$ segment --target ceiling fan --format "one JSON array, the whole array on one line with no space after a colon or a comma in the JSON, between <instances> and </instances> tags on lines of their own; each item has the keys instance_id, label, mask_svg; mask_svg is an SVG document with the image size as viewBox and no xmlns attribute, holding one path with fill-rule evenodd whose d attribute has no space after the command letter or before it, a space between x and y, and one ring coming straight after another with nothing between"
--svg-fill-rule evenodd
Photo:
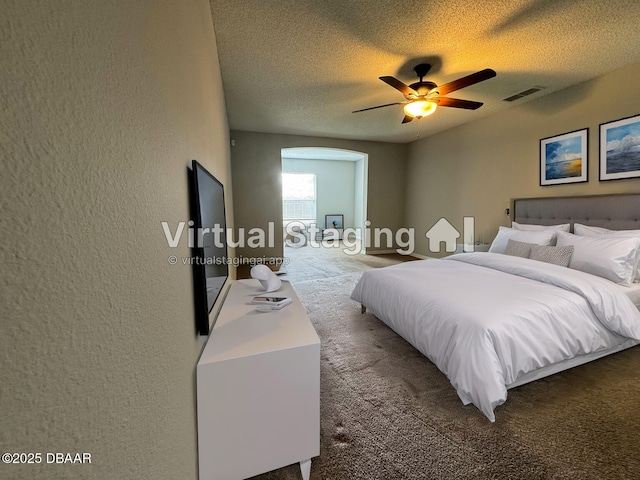
<instances>
[{"instance_id":1,"label":"ceiling fan","mask_svg":"<svg viewBox=\"0 0 640 480\"><path fill-rule=\"evenodd\" d=\"M378 78L404 94L406 101L376 106L354 111L355 113L395 105L404 105L405 116L402 123L408 123L415 118L419 119L433 113L438 106L475 110L484 104L483 103L446 97L444 95L497 76L493 69L486 69L439 86L429 81L422 80L431 68L430 64L418 64L414 69L420 80L410 85L405 84L392 76L383 76Z\"/></svg>"}]
</instances>

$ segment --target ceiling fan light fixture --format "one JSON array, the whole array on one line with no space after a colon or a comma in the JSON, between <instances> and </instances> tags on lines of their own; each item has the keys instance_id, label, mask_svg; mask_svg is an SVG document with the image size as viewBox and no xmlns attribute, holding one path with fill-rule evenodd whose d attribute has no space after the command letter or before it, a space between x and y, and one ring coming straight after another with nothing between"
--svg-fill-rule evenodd
<instances>
[{"instance_id":1,"label":"ceiling fan light fixture","mask_svg":"<svg viewBox=\"0 0 640 480\"><path fill-rule=\"evenodd\" d=\"M405 113L410 116L419 118L430 115L436 111L437 104L433 102L424 100L416 100L405 105L404 108Z\"/></svg>"},{"instance_id":2,"label":"ceiling fan light fixture","mask_svg":"<svg viewBox=\"0 0 640 480\"><path fill-rule=\"evenodd\" d=\"M476 110L484 104L479 102L458 99L444 96L449 93L478 83L487 80L496 76L496 72L491 69L485 69L439 86L432 82L423 80L424 75L429 71L430 65L426 64L420 64L414 69L421 80L410 85L406 84L392 76L382 76L378 78L404 95L405 101L371 107L354 111L354 113L395 105L404 105L405 116L402 121L403 124L411 122L414 118L420 118L433 114L437 107L450 107L471 110Z\"/></svg>"}]
</instances>

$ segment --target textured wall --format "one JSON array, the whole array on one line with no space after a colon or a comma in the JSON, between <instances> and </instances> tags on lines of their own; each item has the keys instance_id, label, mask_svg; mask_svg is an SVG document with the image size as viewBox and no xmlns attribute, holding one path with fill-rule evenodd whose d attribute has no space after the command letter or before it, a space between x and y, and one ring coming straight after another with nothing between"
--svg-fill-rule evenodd
<instances>
[{"instance_id":1,"label":"textured wall","mask_svg":"<svg viewBox=\"0 0 640 480\"><path fill-rule=\"evenodd\" d=\"M599 182L599 124L640 113L640 89L636 86L640 73L640 64L633 64L593 80L503 111L481 120L467 124L410 144L407 168L406 218L408 225L416 228L417 252L431 256L424 233L440 218L445 217L461 232L463 216L475 216L476 239L493 240L499 225L511 225L504 212L513 198L530 197L640 192L640 179L633 179ZM588 182L540 187L539 182L539 140L545 138L588 127Z\"/></svg>"},{"instance_id":2,"label":"textured wall","mask_svg":"<svg viewBox=\"0 0 640 480\"><path fill-rule=\"evenodd\" d=\"M195 367L203 343L195 335L190 267L168 265L168 255L188 256L186 242L177 249L169 249L159 222L189 220L186 168L192 158L198 159L230 189L229 136L210 9L207 0L177 0L43 1L3 0L0 24L0 140L2 172L0 176L0 306L0 452L91 452L92 465L0 465L0 478L23 479L78 478L87 479L197 479Z\"/></svg>"}]
</instances>

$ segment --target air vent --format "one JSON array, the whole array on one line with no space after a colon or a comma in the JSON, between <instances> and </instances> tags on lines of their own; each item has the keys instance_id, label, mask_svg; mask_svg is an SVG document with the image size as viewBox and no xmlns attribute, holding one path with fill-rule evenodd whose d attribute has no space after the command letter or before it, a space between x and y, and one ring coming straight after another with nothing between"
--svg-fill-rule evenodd
<instances>
[{"instance_id":1,"label":"air vent","mask_svg":"<svg viewBox=\"0 0 640 480\"><path fill-rule=\"evenodd\" d=\"M502 100L504 101L511 102L532 94L537 92L543 89L545 87L533 87L531 88L513 95Z\"/></svg>"}]
</instances>

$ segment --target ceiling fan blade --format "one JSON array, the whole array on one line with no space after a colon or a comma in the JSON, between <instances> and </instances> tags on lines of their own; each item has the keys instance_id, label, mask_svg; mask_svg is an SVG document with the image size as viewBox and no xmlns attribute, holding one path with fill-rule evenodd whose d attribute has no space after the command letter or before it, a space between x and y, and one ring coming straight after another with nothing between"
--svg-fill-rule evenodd
<instances>
[{"instance_id":1,"label":"ceiling fan blade","mask_svg":"<svg viewBox=\"0 0 640 480\"><path fill-rule=\"evenodd\" d=\"M413 117L409 115L405 115L404 120L403 118L402 124L407 123L412 121L414 117Z\"/></svg>"},{"instance_id":2,"label":"ceiling fan blade","mask_svg":"<svg viewBox=\"0 0 640 480\"><path fill-rule=\"evenodd\" d=\"M443 95L489 79L496 76L496 72L491 69L486 69L461 78L437 87L436 89L440 95Z\"/></svg>"},{"instance_id":3,"label":"ceiling fan blade","mask_svg":"<svg viewBox=\"0 0 640 480\"><path fill-rule=\"evenodd\" d=\"M356 113L374 109L390 106L395 105L400 105L405 103L407 102L396 102L394 103L393 103L382 105L366 108L354 111L351 113Z\"/></svg>"},{"instance_id":4,"label":"ceiling fan blade","mask_svg":"<svg viewBox=\"0 0 640 480\"><path fill-rule=\"evenodd\" d=\"M479 102L458 99L445 97L438 97L432 100L438 104L438 106L451 107L474 110L477 109L483 105L483 103Z\"/></svg>"},{"instance_id":5,"label":"ceiling fan blade","mask_svg":"<svg viewBox=\"0 0 640 480\"><path fill-rule=\"evenodd\" d=\"M417 92L399 80L391 76L383 76L378 78L379 79L398 90L405 95L415 95L419 92Z\"/></svg>"}]
</instances>

